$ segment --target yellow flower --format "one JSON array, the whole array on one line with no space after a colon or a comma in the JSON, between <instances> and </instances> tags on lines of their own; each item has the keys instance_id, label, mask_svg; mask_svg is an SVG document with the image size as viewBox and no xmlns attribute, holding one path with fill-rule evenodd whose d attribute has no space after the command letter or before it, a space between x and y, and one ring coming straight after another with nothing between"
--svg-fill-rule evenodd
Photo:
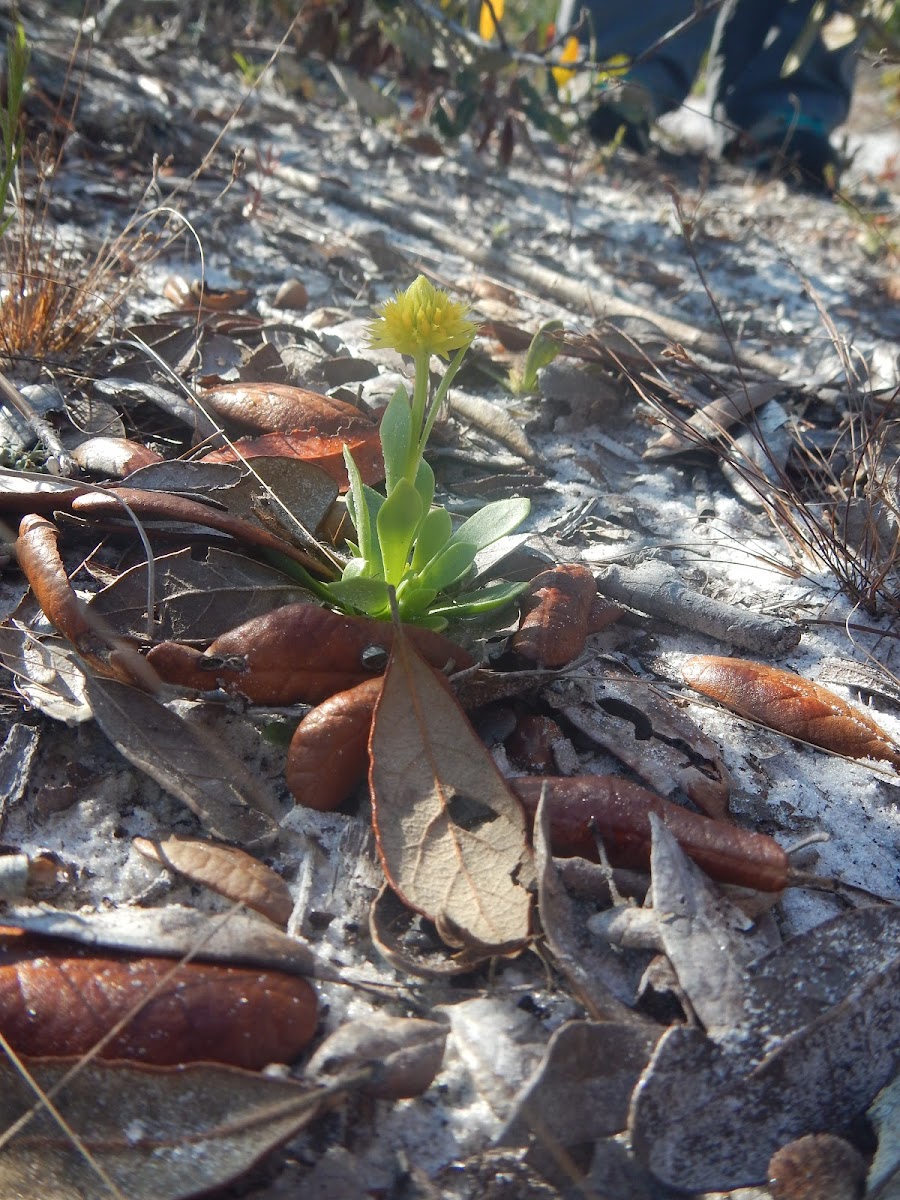
<instances>
[{"instance_id":1,"label":"yellow flower","mask_svg":"<svg viewBox=\"0 0 900 1200\"><path fill-rule=\"evenodd\" d=\"M559 63L564 63L577 61L580 49L579 40L572 34L567 39L562 49L559 59ZM561 66L551 68L551 72L556 82L558 88L562 88L572 79L576 72Z\"/></svg>"},{"instance_id":2,"label":"yellow flower","mask_svg":"<svg viewBox=\"0 0 900 1200\"><path fill-rule=\"evenodd\" d=\"M497 31L497 22L502 19L504 11L504 0L492 0L491 4L482 2L479 15L479 36L486 41L490 41L495 35Z\"/></svg>"},{"instance_id":3,"label":"yellow flower","mask_svg":"<svg viewBox=\"0 0 900 1200\"><path fill-rule=\"evenodd\" d=\"M478 329L468 318L469 305L451 300L448 294L435 288L424 276L420 275L405 292L397 292L394 298L383 303L377 310L379 317L369 329L370 344L376 348L392 348L405 355L434 354L447 358L450 352L471 344Z\"/></svg>"}]
</instances>

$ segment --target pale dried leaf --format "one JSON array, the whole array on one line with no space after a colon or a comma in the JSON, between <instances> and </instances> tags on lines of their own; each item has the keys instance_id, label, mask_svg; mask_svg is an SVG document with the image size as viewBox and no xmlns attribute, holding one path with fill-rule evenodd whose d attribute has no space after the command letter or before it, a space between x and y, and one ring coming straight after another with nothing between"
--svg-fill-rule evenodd
<instances>
[{"instance_id":1,"label":"pale dried leaf","mask_svg":"<svg viewBox=\"0 0 900 1200\"><path fill-rule=\"evenodd\" d=\"M452 945L479 945L487 955L522 944L528 936L533 868L523 812L441 676L423 661L406 637L397 637L374 720L370 745L373 818L379 850L388 879L408 904L435 920L440 935Z\"/></svg>"},{"instance_id":2,"label":"pale dried leaf","mask_svg":"<svg viewBox=\"0 0 900 1200\"><path fill-rule=\"evenodd\" d=\"M699 728L686 712L647 681L607 671L597 678L579 683L587 702L572 704L572 682L567 681L548 690L547 698L573 725L624 762L658 794L668 797L680 789L708 816L720 818L728 813L730 779L717 747Z\"/></svg>"},{"instance_id":3,"label":"pale dried leaf","mask_svg":"<svg viewBox=\"0 0 900 1200\"><path fill-rule=\"evenodd\" d=\"M123 756L192 809L211 835L249 847L273 841L277 834L274 798L268 793L262 780L254 776L219 738L185 722L147 694L126 685L94 677L87 680L86 691L97 723Z\"/></svg>"},{"instance_id":4,"label":"pale dried leaf","mask_svg":"<svg viewBox=\"0 0 900 1200\"><path fill-rule=\"evenodd\" d=\"M623 1024L612 1021L596 1022L575 1020L568 1022L555 1032L548 1045L542 1063L517 1096L513 1114L500 1137L500 1144L523 1145L532 1134L540 1142L548 1137L565 1148L620 1133L626 1126L630 1096L659 1036L659 1028L652 1025Z\"/></svg>"},{"instance_id":5,"label":"pale dried leaf","mask_svg":"<svg viewBox=\"0 0 900 1200\"><path fill-rule=\"evenodd\" d=\"M171 835L164 839L156 840L140 837L134 839L133 844L139 853L230 899L240 902L282 927L286 926L293 909L293 900L287 884L276 872L242 850L200 839Z\"/></svg>"},{"instance_id":6,"label":"pale dried leaf","mask_svg":"<svg viewBox=\"0 0 900 1200\"><path fill-rule=\"evenodd\" d=\"M673 1027L663 1037L634 1095L629 1128L635 1151L659 1180L685 1191L724 1190L765 1180L768 1161L779 1147L812 1130L837 1132L871 1103L877 1093L900 1069L900 909L873 907L849 912L792 940L780 951L749 964L744 985L746 998L742 1024L719 1043L696 1028Z\"/></svg>"},{"instance_id":7,"label":"pale dried leaf","mask_svg":"<svg viewBox=\"0 0 900 1200\"><path fill-rule=\"evenodd\" d=\"M448 1027L435 1021L412 1018L397 1018L380 1012L363 1018L346 1022L326 1039L311 1058L306 1069L307 1075L323 1082L361 1067L374 1066L377 1070L372 1082L365 1087L366 1093L381 1099L400 1099L418 1096L428 1089L441 1068Z\"/></svg>"},{"instance_id":8,"label":"pale dried leaf","mask_svg":"<svg viewBox=\"0 0 900 1200\"><path fill-rule=\"evenodd\" d=\"M311 594L276 569L241 555L211 547L204 558L197 558L189 548L155 559L156 607L156 636L161 640L204 643L214 639L240 623L284 605L312 600ZM125 636L142 638L146 635L147 565L139 564L121 574L115 581L92 598L90 607L102 613L115 631Z\"/></svg>"},{"instance_id":9,"label":"pale dried leaf","mask_svg":"<svg viewBox=\"0 0 900 1200\"><path fill-rule=\"evenodd\" d=\"M55 1098L54 1103L105 1175L128 1200L180 1200L228 1183L244 1173L264 1154L302 1129L318 1112L324 1098L321 1090L229 1067L204 1064L173 1068L151 1068L120 1063L94 1064L82 1067ZM3 1149L0 1159L0 1195L19 1200L110 1200L114 1193L44 1108ZM0 1127L7 1129L34 1105L35 1093L9 1062L0 1063ZM68 1062L36 1061L28 1069L43 1090L52 1089L72 1066Z\"/></svg>"},{"instance_id":10,"label":"pale dried leaf","mask_svg":"<svg viewBox=\"0 0 900 1200\"><path fill-rule=\"evenodd\" d=\"M344 977L340 970L319 961L307 944L278 930L268 921L235 911L214 915L175 904L153 909L127 908L75 913L26 904L7 906L2 916L6 925L40 935L71 940L98 949L127 951L173 957L191 954L200 960L256 966L331 981L342 981Z\"/></svg>"},{"instance_id":11,"label":"pale dried leaf","mask_svg":"<svg viewBox=\"0 0 900 1200\"><path fill-rule=\"evenodd\" d=\"M498 405L482 398L462 393L457 390L451 393L450 406L451 412L488 434L527 462L542 464L543 460L521 427Z\"/></svg>"},{"instance_id":12,"label":"pale dried leaf","mask_svg":"<svg viewBox=\"0 0 900 1200\"><path fill-rule=\"evenodd\" d=\"M868 1175L866 1200L900 1200L900 1076L896 1078L879 1093L867 1114L878 1136L878 1147Z\"/></svg>"},{"instance_id":13,"label":"pale dried leaf","mask_svg":"<svg viewBox=\"0 0 900 1200\"><path fill-rule=\"evenodd\" d=\"M87 697L85 677L77 661L70 643L64 639L53 636L36 637L28 631L13 627L0 628L0 661L14 674L16 689L30 705L54 719L63 721L70 725L78 724L91 719L93 713Z\"/></svg>"},{"instance_id":14,"label":"pale dried leaf","mask_svg":"<svg viewBox=\"0 0 900 1200\"><path fill-rule=\"evenodd\" d=\"M634 1003L641 967L613 950L608 943L590 935L586 922L596 906L586 903L580 903L568 892L551 857L549 835L549 807L543 798L538 807L533 830L540 920L545 939L558 967L571 983L578 997L594 1019L638 1022L630 1007Z\"/></svg>"},{"instance_id":15,"label":"pale dried leaf","mask_svg":"<svg viewBox=\"0 0 900 1200\"><path fill-rule=\"evenodd\" d=\"M680 985L709 1034L721 1038L742 1022L746 1002L744 987L747 964L765 953L769 946L754 935L753 922L718 889L701 870L688 859L669 830L655 813L650 818L653 839L651 857L651 898L662 947L675 970Z\"/></svg>"}]
</instances>

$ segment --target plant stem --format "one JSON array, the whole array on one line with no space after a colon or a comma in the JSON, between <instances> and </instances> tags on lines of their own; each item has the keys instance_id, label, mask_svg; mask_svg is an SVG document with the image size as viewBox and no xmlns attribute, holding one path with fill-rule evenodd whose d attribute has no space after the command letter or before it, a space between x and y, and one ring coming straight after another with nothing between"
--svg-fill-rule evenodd
<instances>
[{"instance_id":1,"label":"plant stem","mask_svg":"<svg viewBox=\"0 0 900 1200\"><path fill-rule=\"evenodd\" d=\"M427 350L420 349L415 353L414 364L415 375L413 395L411 404L412 410L410 432L409 454L405 476L410 483L414 483L418 466L422 453L423 443L419 436L423 426L428 395L430 354Z\"/></svg>"},{"instance_id":2,"label":"plant stem","mask_svg":"<svg viewBox=\"0 0 900 1200\"><path fill-rule=\"evenodd\" d=\"M452 381L459 369L463 359L469 347L465 345L458 350L449 365L436 391L421 429L421 435L418 442L416 459L420 461L437 416L450 388ZM413 430L418 427L414 423Z\"/></svg>"}]
</instances>

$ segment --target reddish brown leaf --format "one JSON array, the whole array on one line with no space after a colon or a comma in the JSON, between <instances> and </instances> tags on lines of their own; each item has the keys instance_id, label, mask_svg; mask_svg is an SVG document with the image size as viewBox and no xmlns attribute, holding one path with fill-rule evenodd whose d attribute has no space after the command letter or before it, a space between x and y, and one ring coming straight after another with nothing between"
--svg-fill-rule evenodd
<instances>
[{"instance_id":1,"label":"reddish brown leaf","mask_svg":"<svg viewBox=\"0 0 900 1200\"><path fill-rule=\"evenodd\" d=\"M648 868L652 841L649 813L656 813L671 831L687 855L714 879L763 891L781 891L789 884L789 862L785 852L773 838L690 812L622 778L610 776L582 776L569 778L547 777L525 777L508 781L533 821L543 788L547 791L552 851L561 857L576 856L598 860L596 838L600 837L612 866Z\"/></svg>"},{"instance_id":2,"label":"reddish brown leaf","mask_svg":"<svg viewBox=\"0 0 900 1200\"><path fill-rule=\"evenodd\" d=\"M522 615L519 629L512 639L512 649L526 660L551 668L563 666L581 653L590 628L596 593L596 584L589 570L579 565L565 565L541 573L532 580L528 590L520 600Z\"/></svg>"},{"instance_id":3,"label":"reddish brown leaf","mask_svg":"<svg viewBox=\"0 0 900 1200\"><path fill-rule=\"evenodd\" d=\"M287 757L285 776L287 786L299 804L322 811L335 810L365 777L368 760L368 744L375 705L382 688L382 677L367 680L346 691L339 692L323 702L306 715L294 734Z\"/></svg>"},{"instance_id":4,"label":"reddish brown leaf","mask_svg":"<svg viewBox=\"0 0 900 1200\"><path fill-rule=\"evenodd\" d=\"M259 437L239 439L230 446L210 453L203 458L205 462L229 463L262 456L271 457L289 457L311 462L318 466L336 481L342 490L347 490L349 482L343 457L344 447L350 451L365 483L372 485L384 479L384 468L379 433L376 426L351 428L339 435L321 435L313 431L295 430L260 435Z\"/></svg>"},{"instance_id":5,"label":"reddish brown leaf","mask_svg":"<svg viewBox=\"0 0 900 1200\"><path fill-rule=\"evenodd\" d=\"M151 650L147 658L163 679L181 686L208 691L219 686L263 704L319 703L338 692L344 691L382 672L395 637L392 625L360 617L347 617L313 605L291 604L249 621L216 639L205 654L176 642L165 642ZM474 665L468 653L438 633L410 627L408 635L428 661L440 669L452 663L457 670Z\"/></svg>"},{"instance_id":6,"label":"reddish brown leaf","mask_svg":"<svg viewBox=\"0 0 900 1200\"><path fill-rule=\"evenodd\" d=\"M694 689L719 701L741 715L787 735L845 756L886 760L900 770L900 751L867 715L847 704L829 690L786 671L746 660L712 656L697 656L688 660L682 669L685 680Z\"/></svg>"},{"instance_id":7,"label":"reddish brown leaf","mask_svg":"<svg viewBox=\"0 0 900 1200\"><path fill-rule=\"evenodd\" d=\"M117 640L104 638L102 622L91 613L72 588L57 548L59 532L51 522L37 515L28 515L22 519L15 548L18 561L45 616L76 648L85 660L99 673L130 682L133 678L127 669L127 649Z\"/></svg>"},{"instance_id":8,"label":"reddish brown leaf","mask_svg":"<svg viewBox=\"0 0 900 1200\"><path fill-rule=\"evenodd\" d=\"M93 492L76 497L72 503L72 509L84 517L122 517L127 515L120 501L125 501L136 515L145 518L199 524L225 533L248 544L274 550L298 562L307 570L317 576L325 575L322 565L305 551L292 545L255 524L197 501L176 494L124 487L108 488L105 492Z\"/></svg>"},{"instance_id":9,"label":"reddish brown leaf","mask_svg":"<svg viewBox=\"0 0 900 1200\"><path fill-rule=\"evenodd\" d=\"M292 433L299 435L301 431L314 432L321 436L355 433L374 428L373 422L351 404L300 387L284 384L243 382L218 386L203 392L202 399L205 406L211 409L222 419L259 433Z\"/></svg>"},{"instance_id":10,"label":"reddish brown leaf","mask_svg":"<svg viewBox=\"0 0 900 1200\"><path fill-rule=\"evenodd\" d=\"M138 852L172 871L177 872L217 893L244 904L282 927L286 926L293 909L293 900L287 884L276 872L241 849L204 839L171 835L162 840L134 837L133 844Z\"/></svg>"},{"instance_id":11,"label":"reddish brown leaf","mask_svg":"<svg viewBox=\"0 0 900 1200\"><path fill-rule=\"evenodd\" d=\"M7 929L0 940L0 1027L13 1048L24 1056L74 1056L86 1053L124 1017L129 1022L102 1048L101 1057L130 1059L157 1065L202 1061L217 1062L258 1070L270 1062L292 1062L310 1041L316 1029L317 1005L315 992L307 980L285 973L193 962L179 966L176 959L82 952L76 945L54 943ZM146 1003L130 1018L133 1008L146 997ZM174 966L178 970L170 980L164 979Z\"/></svg>"},{"instance_id":12,"label":"reddish brown leaf","mask_svg":"<svg viewBox=\"0 0 900 1200\"><path fill-rule=\"evenodd\" d=\"M514 732L506 739L505 746L509 757L516 763L535 773L546 773L554 770L556 765L553 753L553 743L565 741L565 737L559 726L552 718L533 714L524 714L518 718Z\"/></svg>"}]
</instances>

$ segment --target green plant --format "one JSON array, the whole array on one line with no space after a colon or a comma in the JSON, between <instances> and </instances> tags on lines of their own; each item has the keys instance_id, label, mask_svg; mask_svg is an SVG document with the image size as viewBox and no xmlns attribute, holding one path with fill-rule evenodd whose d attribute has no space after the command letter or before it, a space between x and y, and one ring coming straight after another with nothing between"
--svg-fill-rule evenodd
<instances>
[{"instance_id":1,"label":"green plant","mask_svg":"<svg viewBox=\"0 0 900 1200\"><path fill-rule=\"evenodd\" d=\"M511 367L508 377L508 386L514 395L526 395L538 392L538 373L540 369L552 363L560 352L562 341L560 335L564 324L559 320L551 320L542 324L534 335L529 346L523 367Z\"/></svg>"},{"instance_id":2,"label":"green plant","mask_svg":"<svg viewBox=\"0 0 900 1200\"><path fill-rule=\"evenodd\" d=\"M435 419L476 332L464 304L455 302L420 275L407 289L382 305L370 333L373 346L390 347L413 358L415 376L412 397L402 385L394 394L382 418L380 434L385 468L385 495L364 484L349 451L343 451L351 484L346 503L358 537L341 579L323 588L335 605L386 621L391 617L391 590L395 592L400 618L438 630L445 627L450 616L468 616L497 609L511 601L524 587L501 581L473 591L461 591L479 551L515 529L527 516L531 503L522 497L489 503L453 531L450 514L442 507L433 505L435 482L433 471L423 456ZM429 397L429 364L433 354L447 358L455 352L439 385Z\"/></svg>"},{"instance_id":3,"label":"green plant","mask_svg":"<svg viewBox=\"0 0 900 1200\"><path fill-rule=\"evenodd\" d=\"M19 128L19 122L24 85L30 59L30 51L22 25L17 24L14 32L7 36L7 95L5 105L0 104L0 138L2 142L2 169L0 173L0 237L4 234L15 217L12 213L4 218L10 191L23 146L24 135Z\"/></svg>"}]
</instances>

